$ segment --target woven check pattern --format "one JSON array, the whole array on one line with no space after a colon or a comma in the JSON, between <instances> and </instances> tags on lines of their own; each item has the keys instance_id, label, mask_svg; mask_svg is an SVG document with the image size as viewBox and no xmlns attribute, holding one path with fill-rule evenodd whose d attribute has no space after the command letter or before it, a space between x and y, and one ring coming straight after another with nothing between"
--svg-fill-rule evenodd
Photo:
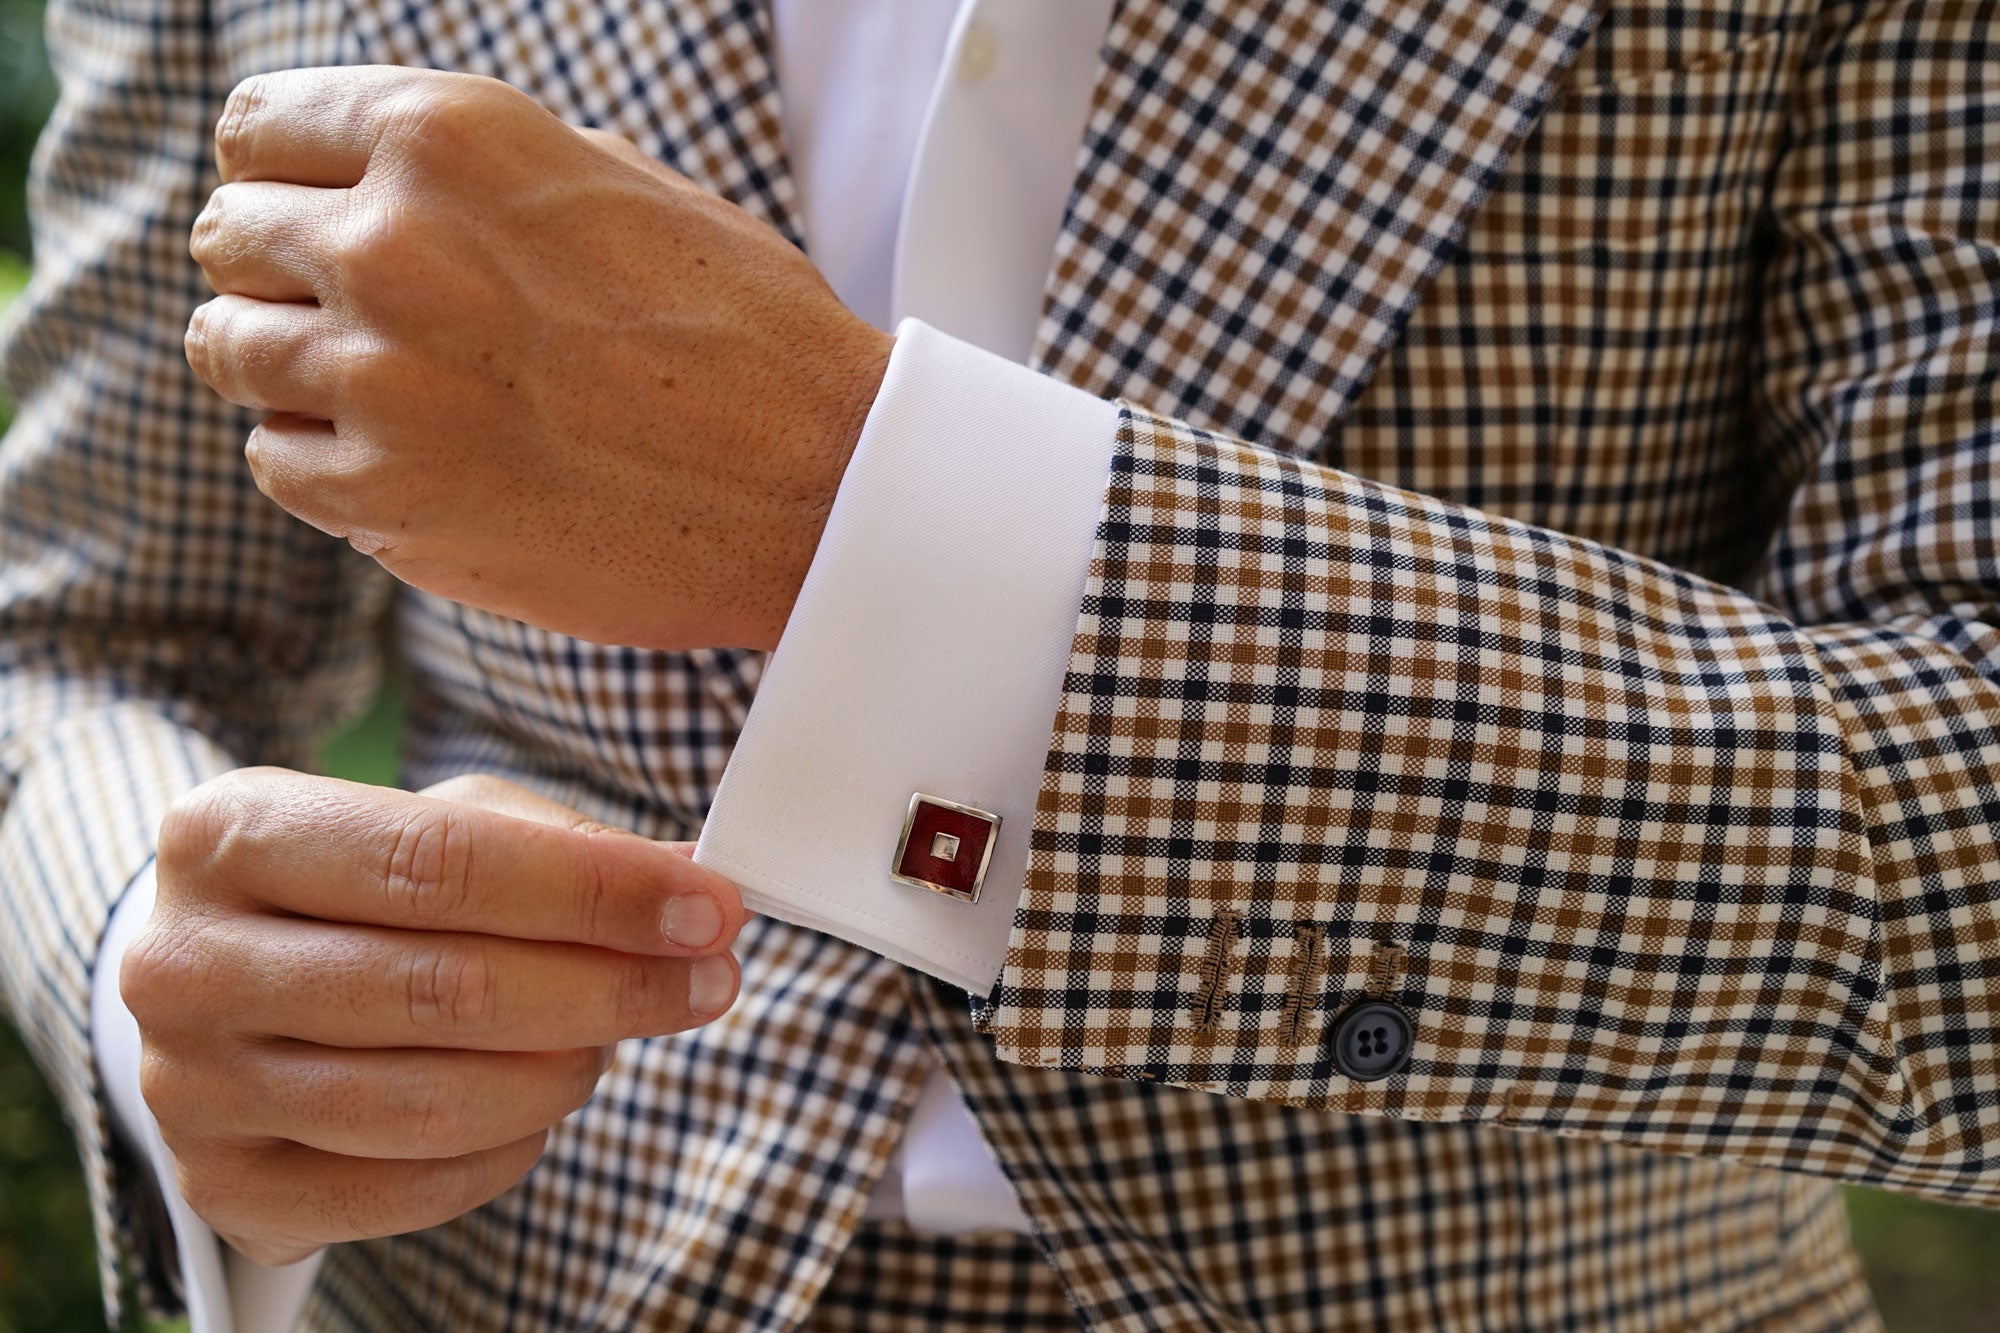
<instances>
[{"instance_id":1,"label":"woven check pattern","mask_svg":"<svg viewBox=\"0 0 2000 1333\"><path fill-rule=\"evenodd\" d=\"M811 1333L1072 1333L1080 1326L1057 1277L1032 1239L1010 1232L982 1232L946 1237L913 1233L903 1224L870 1222L858 1232L804 1327Z\"/></svg>"},{"instance_id":2,"label":"woven check pattern","mask_svg":"<svg viewBox=\"0 0 2000 1333\"><path fill-rule=\"evenodd\" d=\"M1994 329L1991 4L1128 0L1114 16L1035 359L1054 374L1134 402L1052 759L1034 886L987 1035L953 997L843 943L767 921L746 936L744 1000L727 1020L686 1039L633 1044L522 1188L444 1228L337 1252L309 1311L313 1329L1006 1327L1185 1328L1873 1327L1832 1188L1736 1159L1976 1196L1993 1157L1992 664L1991 388L1975 340ZM170 1304L142 1190L106 1145L84 1021L97 935L169 800L237 762L302 763L307 741L365 698L387 584L373 566L265 505L239 460L248 419L201 390L179 355L186 314L204 295L184 238L213 181L207 129L237 78L284 65L388 61L485 72L526 88L572 121L609 126L798 239L761 7L755 0L387 1L56 0L50 22L65 93L37 168L38 277L5 359L20 415L0 454L0 976L84 1146L105 1253ZM403 592L397 633L416 696L407 783L488 770L653 837L694 832L756 691L758 657L605 649ZM936 1243L857 1223L930 1058L947 1064L1037 1227L1042 1269L1019 1241ZM1363 1094L1324 1076L1323 1023L1365 984L1386 988L1418 1017L1417 1072ZM1213 994L1196 996L1214 918L1235 912ZM1289 966L1300 925L1320 927L1313 967Z\"/></svg>"},{"instance_id":3,"label":"woven check pattern","mask_svg":"<svg viewBox=\"0 0 2000 1333\"><path fill-rule=\"evenodd\" d=\"M1385 1329L1868 1328L1876 1325L1848 1238L1842 1198L1817 1180L1608 1147L1598 1140L1515 1133L1485 1125L1360 1117L1198 1094L1156 1083L996 1062L990 1042L975 1040L962 1000L946 987L917 980L912 1000L1090 1328L1136 1332L1156 1328L1295 1333L1338 1327Z\"/></svg>"},{"instance_id":4,"label":"woven check pattern","mask_svg":"<svg viewBox=\"0 0 2000 1333\"><path fill-rule=\"evenodd\" d=\"M116 1290L116 1260L159 1251L145 1174L126 1174L109 1151L88 1034L89 978L110 906L149 855L161 811L196 783L252 758L303 765L307 738L365 700L375 667L364 629L384 604L387 582L266 504L244 477L240 445L254 419L214 397L187 371L180 348L189 313L207 293L186 252L190 223L213 185L208 131L229 85L217 59L218 38L201 6L136 0L115 5L56 3L49 8L49 47L63 90L30 185L37 240L34 279L5 349L4 373L18 413L0 452L0 941L5 1003L51 1081L82 1146L108 1300ZM280 67L315 49L334 15L310 7L272 13L254 36L258 59ZM159 1265L145 1264L137 1275L151 1303L167 1303Z\"/></svg>"},{"instance_id":5,"label":"woven check pattern","mask_svg":"<svg viewBox=\"0 0 2000 1333\"><path fill-rule=\"evenodd\" d=\"M1373 386L1329 438L1291 435L1272 450L1132 407L1126 415L1036 823L1032 875L992 1021L1004 1057L1324 1108L1439 1122L1493 1122L1992 1201L2000 1106L1995 931L2000 895L2000 543L1992 334L2000 318L2000 169L1986 110L2000 105L2000 65L1978 55L1991 6L1840 6L1799 25L1752 20L1746 41L1668 71L1578 87L1552 107ZM1057 359L1140 400L1232 428L1239 418L1214 403L1235 343L1220 320L1139 353L1075 328L1056 311L1045 329ZM1407 1073L1364 1087L1335 1073L1324 1023L1369 990L1372 960L1390 946L1403 951L1391 994L1416 1018L1418 1043ZM1324 944L1311 1033L1294 1045L1293 956L1309 927ZM1222 995L1203 986L1212 921L1236 913ZM1632 541L1738 582L1735 588L1543 522ZM1428 497L1328 467L1359 462L1431 483ZM1336 402L1348 377L1316 350L1293 352ZM1131 153L1152 126L1143 115L1105 127Z\"/></svg>"},{"instance_id":6,"label":"woven check pattern","mask_svg":"<svg viewBox=\"0 0 2000 1333\"><path fill-rule=\"evenodd\" d=\"M1085 164L1054 259L1036 357L1052 373L1108 398L1141 386L1167 394L1177 410L1258 441L1309 439L1342 411L1366 380L1384 341L1404 320L1546 99L1596 17L1587 0L1554 0L1502 13L1482 0L1308 4L1263 0L1232 4L1123 4L1117 9L1082 149Z\"/></svg>"}]
</instances>

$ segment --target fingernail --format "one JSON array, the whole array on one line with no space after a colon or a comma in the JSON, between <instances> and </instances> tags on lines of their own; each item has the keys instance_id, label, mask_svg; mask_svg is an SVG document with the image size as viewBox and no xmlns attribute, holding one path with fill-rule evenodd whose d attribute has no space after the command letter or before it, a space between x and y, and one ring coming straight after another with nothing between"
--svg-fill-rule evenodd
<instances>
[{"instance_id":1,"label":"fingernail","mask_svg":"<svg viewBox=\"0 0 2000 1333\"><path fill-rule=\"evenodd\" d=\"M718 940L724 927L720 906L708 895L690 892L669 899L663 911L662 925L665 938L672 943L687 948L706 948Z\"/></svg>"},{"instance_id":2,"label":"fingernail","mask_svg":"<svg viewBox=\"0 0 2000 1333\"><path fill-rule=\"evenodd\" d=\"M689 1003L691 1011L698 1016L709 1017L718 1015L728 1007L733 997L735 986L734 970L730 961L726 956L717 955L698 959L691 966L689 976Z\"/></svg>"}]
</instances>

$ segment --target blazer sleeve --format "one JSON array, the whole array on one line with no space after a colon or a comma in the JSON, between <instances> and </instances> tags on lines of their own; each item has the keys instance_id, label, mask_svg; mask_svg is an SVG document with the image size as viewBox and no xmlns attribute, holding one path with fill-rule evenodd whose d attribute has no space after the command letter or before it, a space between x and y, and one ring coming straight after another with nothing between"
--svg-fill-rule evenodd
<instances>
[{"instance_id":1,"label":"blazer sleeve","mask_svg":"<svg viewBox=\"0 0 2000 1333\"><path fill-rule=\"evenodd\" d=\"M17 414L0 450L0 974L6 1007L59 1096L83 1154L109 1306L116 1315L119 1266L131 1268L149 1305L170 1305L171 1265L149 1216L144 1168L125 1169L111 1143L88 1031L90 974L115 899L149 857L162 809L201 780L244 762L304 763L310 739L365 700L375 666L370 629L384 601L384 576L348 548L294 522L256 493L240 454L251 419L210 394L186 368L181 341L189 313L207 294L186 247L191 224L213 185L210 130L229 85L216 57L208 7L185 0L57 0L48 11L49 48L63 91L36 158L31 186L37 271L5 347L4 371Z\"/></svg>"},{"instance_id":2,"label":"blazer sleeve","mask_svg":"<svg viewBox=\"0 0 2000 1333\"><path fill-rule=\"evenodd\" d=\"M1773 185L1756 395L1745 411L1746 494L1763 459L1811 459L1797 493L1769 498L1776 537L1743 587L1725 587L1622 551L1390 488L1126 408L1033 828L1030 874L1001 980L980 1015L1004 1057L1352 1113L1498 1124L2000 1204L2000 412L2000 69L1986 41L1992 6L1829 5ZM1376 1000L1409 1020L1408 1062L1380 1081L1359 1081L1338 1050L1339 1017Z\"/></svg>"}]
</instances>

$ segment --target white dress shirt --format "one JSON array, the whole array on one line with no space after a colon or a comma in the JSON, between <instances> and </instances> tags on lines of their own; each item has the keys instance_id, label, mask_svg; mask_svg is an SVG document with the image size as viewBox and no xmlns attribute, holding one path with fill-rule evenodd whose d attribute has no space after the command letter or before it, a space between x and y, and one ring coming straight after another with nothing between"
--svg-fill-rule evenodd
<instances>
[{"instance_id":1,"label":"white dress shirt","mask_svg":"<svg viewBox=\"0 0 2000 1333\"><path fill-rule=\"evenodd\" d=\"M723 780L697 856L737 881L754 909L817 927L979 992L997 978L1013 908L1026 878L1027 835L1114 442L1116 408L1020 368L1030 348L1113 0L773 0L774 44L788 150L802 197L808 252L850 309L899 334L887 375L844 479L816 559ZM265 1270L224 1247L179 1197L170 1156L138 1091L139 1033L117 990L115 964L152 911L151 869L125 895L108 930L93 983L93 1038L115 1123L157 1171L178 1241L193 1333L282 1330L295 1324L319 1261ZM933 1070L869 1215L904 1217L920 1231L1028 1226L951 1082ZM992 811L1003 818L979 904L968 905L891 881L888 866L910 793L918 790Z\"/></svg>"}]
</instances>

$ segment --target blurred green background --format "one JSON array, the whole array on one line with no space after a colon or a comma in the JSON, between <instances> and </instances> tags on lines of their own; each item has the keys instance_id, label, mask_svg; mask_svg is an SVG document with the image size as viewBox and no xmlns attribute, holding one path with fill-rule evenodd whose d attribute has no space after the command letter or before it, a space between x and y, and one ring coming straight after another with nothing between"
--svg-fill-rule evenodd
<instances>
[{"instance_id":1,"label":"blurred green background","mask_svg":"<svg viewBox=\"0 0 2000 1333\"><path fill-rule=\"evenodd\" d=\"M92 1333L103 1328L83 1189L73 1147L51 1099L11 1028L0 1020L0 1333ZM2000 1215L1937 1205L1873 1191L1851 1190L1848 1195L1854 1232L1889 1327L1897 1333L1995 1333L2000 1330ZM41 40L41 0L0 0L0 311L17 295L28 274L30 250L22 186L33 140L55 93ZM361 781L392 783L401 715L400 699L392 685L364 720L321 748L326 770ZM0 427L8 409L0 398Z\"/></svg>"}]
</instances>

